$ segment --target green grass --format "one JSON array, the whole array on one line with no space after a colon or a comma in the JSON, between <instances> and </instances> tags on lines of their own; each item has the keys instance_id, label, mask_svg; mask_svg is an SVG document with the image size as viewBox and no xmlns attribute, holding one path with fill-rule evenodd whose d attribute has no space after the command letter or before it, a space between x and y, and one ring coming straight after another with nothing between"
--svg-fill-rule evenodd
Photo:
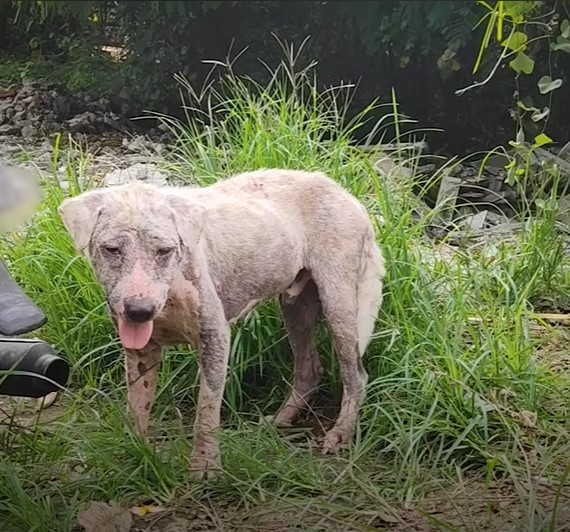
<instances>
[{"instance_id":1,"label":"green grass","mask_svg":"<svg viewBox=\"0 0 570 532\"><path fill-rule=\"evenodd\" d=\"M287 58L266 87L234 75L231 66L224 68L222 83L195 90L181 79L181 92L189 116L184 123L160 117L178 138L176 150L164 163L179 179L205 186L230 173L269 167L323 170L362 200L375 220L387 267L385 301L366 363L371 380L353 446L338 457L320 457L313 437L300 434L287 436L260 422L260 415L273 413L287 393L292 367L277 305L270 303L235 328L221 435L225 474L209 482L196 483L187 475L197 364L191 352L170 350L165 358L152 425L153 443L146 445L134 437L125 414L125 389L121 353L104 306L102 294L87 264L76 256L55 210L64 196L53 175L45 174L46 199L35 220L25 232L4 239L1 252L14 276L50 317L40 336L57 346L73 364L71 384L63 398L68 407L59 422L29 427L0 425L0 519L6 531L69 531L78 510L91 500L118 500L125 506L150 499L181 510L203 505L220 509L222 515L257 516L275 511L316 527L326 517L328 524L367 530L405 517L405 508L421 508L425 496L473 478L483 486L508 481L525 512L516 519L520 530L556 530L554 513L525 481L543 477L565 494L570 445L568 415L570 384L567 372L554 372L537 354L559 333L546 325L537 337L530 315L537 299L557 299L570 289L570 279L554 211L544 209L528 220L520 236L482 249L464 247L449 261L434 253L434 245L424 234L436 213L414 219L417 200L411 192L420 175L404 180L397 169L388 178L378 178L370 158L352 145L352 134L368 120L374 104L346 124L346 104L351 88L317 91L312 68L298 69L292 50ZM319 333L319 343L325 370L320 409L340 399L339 377L326 330ZM80 192L89 173L88 152L68 156L64 150L56 149L53 169L66 165L72 195ZM419 156L400 151L401 163L417 169ZM395 101L388 105L397 132L402 125ZM438 517L438 530L459 530ZM467 514L463 516L465 529L478 530Z\"/></svg>"}]
</instances>

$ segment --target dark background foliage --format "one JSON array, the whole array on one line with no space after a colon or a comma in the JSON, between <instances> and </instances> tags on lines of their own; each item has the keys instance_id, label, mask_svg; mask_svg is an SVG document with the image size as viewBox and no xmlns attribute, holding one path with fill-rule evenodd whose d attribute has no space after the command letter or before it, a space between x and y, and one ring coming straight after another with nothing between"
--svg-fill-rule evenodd
<instances>
[{"instance_id":1,"label":"dark background foliage","mask_svg":"<svg viewBox=\"0 0 570 532\"><path fill-rule=\"evenodd\" d=\"M61 80L72 89L96 91L134 103L136 108L176 113L181 109L174 73L180 73L199 87L212 67L202 60L225 60L248 48L235 64L235 70L263 83L269 72L259 58L272 67L282 58L282 51L274 36L297 46L309 35L302 57L305 61L316 60L320 84L330 86L342 81L359 83L353 103L354 109L360 109L374 99L388 103L394 87L401 111L419 121L418 127L436 127L445 130L429 139L433 147L446 152L461 153L505 143L514 136L513 105L528 84L533 99L527 103L538 106L545 103L532 92L537 80L531 76L519 82L508 68L499 68L490 83L459 96L454 91L473 82L472 68L481 43L484 26L474 28L485 11L474 1L300 1L166 1L0 2L0 49L6 58L25 60L31 70L36 63L60 64ZM551 103L549 134L557 142L567 142L570 108L562 103L565 98L560 95ZM537 77L550 71L552 63L548 42L539 42L532 49L535 61L544 65ZM126 61L114 66L100 49L101 45L115 45L126 49ZM485 77L498 56L498 50L491 47L486 53L478 79ZM551 17L565 10L563 3L542 2L542 10ZM562 54L556 61L557 73L563 77L568 68L568 54Z\"/></svg>"}]
</instances>

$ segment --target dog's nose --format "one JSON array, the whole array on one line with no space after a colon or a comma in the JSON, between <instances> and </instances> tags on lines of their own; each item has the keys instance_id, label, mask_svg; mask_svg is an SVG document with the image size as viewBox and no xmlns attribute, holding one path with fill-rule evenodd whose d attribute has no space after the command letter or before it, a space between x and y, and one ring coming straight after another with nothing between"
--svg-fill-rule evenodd
<instances>
[{"instance_id":1,"label":"dog's nose","mask_svg":"<svg viewBox=\"0 0 570 532\"><path fill-rule=\"evenodd\" d=\"M152 319L157 308L149 298L141 298L139 299L132 299L124 302L124 310L126 318L130 321L138 323L143 323Z\"/></svg>"}]
</instances>

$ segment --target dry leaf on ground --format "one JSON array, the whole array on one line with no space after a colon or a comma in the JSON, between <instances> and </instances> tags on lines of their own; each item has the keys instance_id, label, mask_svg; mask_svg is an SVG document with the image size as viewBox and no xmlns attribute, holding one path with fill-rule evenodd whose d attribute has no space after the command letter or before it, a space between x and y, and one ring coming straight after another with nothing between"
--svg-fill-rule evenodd
<instances>
[{"instance_id":1,"label":"dry leaf on ground","mask_svg":"<svg viewBox=\"0 0 570 532\"><path fill-rule=\"evenodd\" d=\"M144 505L140 505L142 506L137 506L130 508L130 512L134 515L138 517L143 517L149 514L153 514L165 512L167 509L161 506Z\"/></svg>"}]
</instances>

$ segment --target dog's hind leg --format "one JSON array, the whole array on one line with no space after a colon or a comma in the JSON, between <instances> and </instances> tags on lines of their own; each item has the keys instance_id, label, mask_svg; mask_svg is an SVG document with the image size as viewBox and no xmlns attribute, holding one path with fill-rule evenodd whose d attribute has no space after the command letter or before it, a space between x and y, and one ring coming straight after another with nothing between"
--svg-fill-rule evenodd
<instances>
[{"instance_id":1,"label":"dog's hind leg","mask_svg":"<svg viewBox=\"0 0 570 532\"><path fill-rule=\"evenodd\" d=\"M293 387L289 396L277 414L274 421L276 425L288 425L292 423L302 408L306 407L310 397L318 385L322 374L322 369L316 346L315 336L318 318L321 310L321 305L317 288L313 280L308 279L298 294L287 291L280 296L280 305L294 360L294 378ZM308 276L308 272L303 273Z\"/></svg>"},{"instance_id":2,"label":"dog's hind leg","mask_svg":"<svg viewBox=\"0 0 570 532\"><path fill-rule=\"evenodd\" d=\"M374 241L371 230L364 238L360 253L354 255L347 250L345 254L337 248L335 256L323 258L313 270L313 277L318 288L324 316L329 326L339 364L343 387L343 393L340 412L335 424L325 436L322 453L334 453L350 440L365 396L365 388L369 378L362 362L362 357L370 340L379 308L382 301L382 291L384 271L382 256Z\"/></svg>"}]
</instances>

